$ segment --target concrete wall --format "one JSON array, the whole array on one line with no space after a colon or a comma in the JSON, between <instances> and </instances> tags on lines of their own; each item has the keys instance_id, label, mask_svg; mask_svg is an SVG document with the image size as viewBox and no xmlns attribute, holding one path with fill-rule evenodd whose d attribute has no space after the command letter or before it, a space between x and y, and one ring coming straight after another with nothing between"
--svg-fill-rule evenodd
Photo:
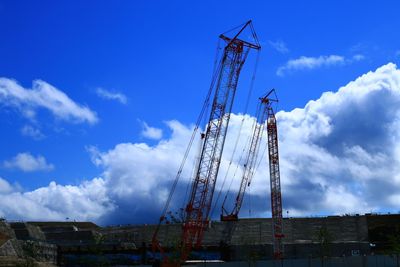
<instances>
[{"instance_id":1,"label":"concrete wall","mask_svg":"<svg viewBox=\"0 0 400 267\"><path fill-rule=\"evenodd\" d=\"M348 256L357 250L359 255L370 254L370 248L368 240L368 228L366 216L332 216L320 218L284 218L284 227L285 236L283 240L285 247L285 258L308 257L308 256L317 257L322 253L317 234L321 228L326 228L331 237L329 248L328 254L334 256ZM204 236L203 245L207 251L219 251L223 260L240 260L252 258L265 259L272 259L272 232L271 219L243 219L236 222L211 222ZM100 230L104 238L104 243L109 244L126 241L135 243L138 248L144 243L150 246L155 227L154 225L138 225L136 226L110 227ZM158 238L163 247L175 247L179 242L182 232L180 224L161 225Z\"/></svg>"},{"instance_id":2,"label":"concrete wall","mask_svg":"<svg viewBox=\"0 0 400 267\"><path fill-rule=\"evenodd\" d=\"M77 231L57 232L53 232L45 233L46 239L47 242L63 246L68 245L75 245L94 244L96 241L96 234L94 231L88 230L84 230L82 231Z\"/></svg>"},{"instance_id":3,"label":"concrete wall","mask_svg":"<svg viewBox=\"0 0 400 267\"><path fill-rule=\"evenodd\" d=\"M308 242L317 242L316 232L322 227L326 227L328 231L332 236L334 241L368 241L368 230L366 216L346 216L344 217L302 218L284 219L285 243ZM272 236L271 219L243 219L236 222L212 222L205 233L203 244L206 246L214 246L219 245L221 241L231 245L260 245L272 243ZM155 229L154 225L139 225L137 226L111 227L102 229L101 232L109 242L123 240L126 238L134 242L141 243L143 242L150 243ZM181 231L181 224L171 224L169 225L162 225L158 236L159 240L165 244L172 244L180 239ZM231 239L227 238L231 235Z\"/></svg>"},{"instance_id":4,"label":"concrete wall","mask_svg":"<svg viewBox=\"0 0 400 267\"><path fill-rule=\"evenodd\" d=\"M383 229L389 233L400 224L400 215L376 216L332 216L321 218L284 218L284 233L285 258L297 258L318 257L321 253L321 248L318 241L317 233L322 227L326 229L332 237L330 241L329 256L349 256L354 254L367 255L371 253L369 244L371 240L371 233L378 236L382 242L387 239L387 235L380 235ZM139 249L149 249L156 225L137 225L119 226L100 228L90 223L59 222L11 223L13 230L5 223L0 223L0 228L5 236L13 235L21 240L34 240L39 241L43 239L62 248L76 248L81 254L83 248L99 244L101 251L107 253L117 252L126 253L133 251L137 253ZM271 219L243 219L236 222L211 222L205 233L203 244L203 249L195 252L204 254L217 253L222 259L233 260L245 260L268 259L272 258L272 252ZM158 237L164 247L174 247L179 242L181 235L181 225L177 224L161 225ZM53 248L49 248L50 259ZM2 253L6 256L12 254ZM127 244L126 248L122 244Z\"/></svg>"},{"instance_id":5,"label":"concrete wall","mask_svg":"<svg viewBox=\"0 0 400 267\"><path fill-rule=\"evenodd\" d=\"M30 223L18 222L13 222L9 224L11 228L14 232L17 239L22 240L45 240L45 237L43 233L40 228L34 225L28 224Z\"/></svg>"},{"instance_id":6,"label":"concrete wall","mask_svg":"<svg viewBox=\"0 0 400 267\"><path fill-rule=\"evenodd\" d=\"M15 234L8 223L4 221L0 221L0 232L1 236L0 238L3 239L15 238Z\"/></svg>"}]
</instances>

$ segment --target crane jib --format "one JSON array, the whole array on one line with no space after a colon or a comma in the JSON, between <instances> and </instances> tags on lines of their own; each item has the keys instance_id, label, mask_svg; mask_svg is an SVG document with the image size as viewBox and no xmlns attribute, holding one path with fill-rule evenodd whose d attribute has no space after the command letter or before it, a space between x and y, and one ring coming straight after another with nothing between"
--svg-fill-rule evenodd
<instances>
[{"instance_id":1,"label":"crane jib","mask_svg":"<svg viewBox=\"0 0 400 267\"><path fill-rule=\"evenodd\" d=\"M261 48L259 44L251 22L249 20L237 33L232 39L222 34L220 37L226 44L219 66L212 82L213 95L208 122L206 126L204 134L202 134L202 146L190 192L189 200L186 206L181 238L179 259L169 258L164 252L157 238L160 223L165 219L165 213L170 201L177 182L180 176L181 167L176 178L169 196L158 226L153 236L153 247L157 250L161 252L163 259L163 265L168 266L178 266L187 259L191 251L194 246L200 246L203 238L204 232L208 225L209 221L209 215L219 169L226 136L240 72L250 50L255 49L259 50ZM254 43L239 39L239 37L246 28L250 28ZM187 155L187 151L184 158L185 161Z\"/></svg>"}]
</instances>

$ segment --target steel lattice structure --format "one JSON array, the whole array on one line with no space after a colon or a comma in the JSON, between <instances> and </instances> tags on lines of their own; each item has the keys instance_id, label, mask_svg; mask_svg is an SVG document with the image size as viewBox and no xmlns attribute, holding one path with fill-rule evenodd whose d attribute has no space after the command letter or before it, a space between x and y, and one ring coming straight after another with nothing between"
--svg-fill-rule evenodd
<instances>
[{"instance_id":1,"label":"steel lattice structure","mask_svg":"<svg viewBox=\"0 0 400 267\"><path fill-rule=\"evenodd\" d=\"M275 115L272 107L268 107L268 112L267 126L268 140L269 161L270 179L271 201L272 221L273 249L275 258L279 259L283 257L283 245L282 238L284 237L283 230L282 205L281 189L280 180L279 160L278 145L278 140L277 125Z\"/></svg>"},{"instance_id":2,"label":"steel lattice structure","mask_svg":"<svg viewBox=\"0 0 400 267\"><path fill-rule=\"evenodd\" d=\"M251 183L252 177L253 177L257 161L261 138L264 131L265 124L268 112L268 109L270 105L270 101L268 97L271 92L267 95L260 98L260 102L257 108L256 119L253 129L253 133L251 138L250 147L246 156L243 173L241 181L239 190L235 200L235 204L231 212L227 215L221 214L221 221L238 221L238 215L242 205L246 189ZM223 212L226 210L222 207Z\"/></svg>"},{"instance_id":3,"label":"steel lattice structure","mask_svg":"<svg viewBox=\"0 0 400 267\"><path fill-rule=\"evenodd\" d=\"M244 24L232 39L222 34L218 37L225 42L225 45L221 59L212 82L212 88L213 95L208 122L205 128L205 132L201 134L202 145L200 154L191 188L188 204L186 205L180 247L180 253L178 258L169 257L165 252L158 240L157 236L161 222L165 220L166 211L183 167L182 164L179 170L161 217L160 222L154 233L152 242L153 250L157 250L161 252L163 266L177 266L186 261L194 245L198 248L202 243L204 232L209 223L209 215L214 192L220 164L231 112L240 73L248 54L251 49L259 50L261 48L259 44L251 22L251 20ZM248 42L239 38L241 34L246 28L250 28L254 43ZM184 163L189 150L187 150L183 162ZM193 134L189 146L189 149L193 139Z\"/></svg>"},{"instance_id":4,"label":"steel lattice structure","mask_svg":"<svg viewBox=\"0 0 400 267\"><path fill-rule=\"evenodd\" d=\"M200 246L203 238L204 231L208 224L210 211L222 154L234 98L241 69L246 59L250 49L260 49L259 43L253 44L237 38L246 27L251 26L251 21L248 21L235 37L231 39L223 35L219 37L227 43L224 49L224 53L221 61L218 79L216 85L210 115L205 133L202 135L203 143L196 174L191 189L190 199L186 207L186 216L183 228L182 243L182 254L181 258L184 262L193 246Z\"/></svg>"}]
</instances>

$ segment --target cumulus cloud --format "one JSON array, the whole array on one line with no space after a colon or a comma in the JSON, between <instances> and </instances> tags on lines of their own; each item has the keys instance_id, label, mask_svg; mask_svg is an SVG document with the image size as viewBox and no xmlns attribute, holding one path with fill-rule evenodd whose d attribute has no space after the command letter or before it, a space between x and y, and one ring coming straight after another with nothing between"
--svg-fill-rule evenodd
<instances>
[{"instance_id":1,"label":"cumulus cloud","mask_svg":"<svg viewBox=\"0 0 400 267\"><path fill-rule=\"evenodd\" d=\"M15 108L19 111L26 117L32 119L36 118L36 112L38 108L44 108L51 112L56 118L68 121L79 122L86 122L92 124L96 123L98 120L96 113L85 106L78 104L68 97L65 93L46 82L41 80L34 80L33 83L32 88L25 88L20 85L14 80L0 77L0 104Z\"/></svg>"},{"instance_id":2,"label":"cumulus cloud","mask_svg":"<svg viewBox=\"0 0 400 267\"><path fill-rule=\"evenodd\" d=\"M294 216L392 211L398 211L398 201L400 197L400 108L400 72L394 64L389 63L352 81L335 92L326 92L319 99L308 102L305 107L277 113L279 134L282 192L284 209ZM156 222L167 197L194 126L183 125L177 121L166 123L172 134L153 145L142 143L123 143L103 152L94 147L89 149L94 164L102 170L101 177L73 186L51 185L29 192L20 192L0 179L0 193L7 202L0 203L0 215L10 218L28 218L34 216L44 219L72 217L106 223L152 223ZM222 192L224 196L233 178L229 196L233 196L238 188L243 166L242 154L248 142L254 118L248 115L232 114L215 195L215 200L224 181L225 173L229 170ZM247 216L247 210L251 208L253 216L270 216L268 159L265 155L261 160L243 207L241 216ZM188 163L182 174L171 208L176 209L183 206L188 187L193 176L193 166L200 147L198 142L189 156ZM232 162L231 158L239 128L243 128L242 135ZM220 202L215 210L214 219L219 216ZM266 142L264 138L260 152L265 151Z\"/></svg>"},{"instance_id":3,"label":"cumulus cloud","mask_svg":"<svg viewBox=\"0 0 400 267\"><path fill-rule=\"evenodd\" d=\"M124 94L117 92L112 92L103 88L97 88L96 93L98 97L109 100L114 100L119 102L122 104L126 104L127 102L127 98Z\"/></svg>"},{"instance_id":4,"label":"cumulus cloud","mask_svg":"<svg viewBox=\"0 0 400 267\"><path fill-rule=\"evenodd\" d=\"M345 63L345 58L342 56L334 55L331 55L327 56L311 57L301 56L300 58L294 59L289 60L288 62L278 68L276 74L279 76L283 76L287 72L299 70L303 70L307 69L309 70L318 68L326 66L329 66L343 64Z\"/></svg>"},{"instance_id":5,"label":"cumulus cloud","mask_svg":"<svg viewBox=\"0 0 400 267\"><path fill-rule=\"evenodd\" d=\"M157 222L160 215L160 211L167 197L173 180L194 126L186 126L176 121L170 121L166 124L171 130L171 137L160 141L155 145L151 146L144 143L122 143L107 151L100 151L95 147L88 148L94 164L103 170L101 177L86 181L78 185L58 185L53 181L46 187L39 188L33 191L21 192L12 186L4 179L0 179L0 196L7 201L0 202L0 215L9 219L40 220L62 220L67 217L79 220L90 220L105 224L110 223ZM190 163L182 176L182 183L178 188L178 194L184 192L186 187L186 182L190 180ZM174 200L182 201L183 195ZM172 205L177 208L178 201ZM193 152L189 158L194 159Z\"/></svg>"},{"instance_id":6,"label":"cumulus cloud","mask_svg":"<svg viewBox=\"0 0 400 267\"><path fill-rule=\"evenodd\" d=\"M400 72L395 65L390 63L364 75L335 92L326 92L319 99L309 102L305 107L286 112L282 111L277 113L280 141L281 171L284 208L290 210L290 215L312 215L324 213L341 214L345 213L379 211L397 211L396 199L400 198L400 186L399 163L400 115L398 107L400 100ZM112 189L113 199L119 199L117 203L126 203L127 199L134 199L140 203L151 203L151 206L136 205L135 209L140 218L152 218L157 215L166 197L188 140L191 129L176 122L170 125L173 134L169 138L161 140L155 147L144 144L120 144L108 151L95 153L95 163L104 169L104 176ZM232 114L229 131L222 160L215 198L223 183L225 173L230 169L222 194L228 189L232 177L234 177L229 196L235 195L241 176L244 161L240 157L247 144L254 118L248 115ZM270 209L268 202L269 186L268 163L265 154L251 185L252 208L254 216L267 216ZM185 196L187 185L191 180L192 172L190 167L183 177L177 196ZM242 136L232 163L230 161L237 135L243 119ZM193 162L199 149L197 146L189 162ZM174 202L176 206L183 206L182 197ZM244 215L249 207L250 203L245 201L243 208ZM118 209L119 219L126 213ZM265 138L260 150L265 151ZM218 216L220 203L214 216ZM150 196L156 196L152 202Z\"/></svg>"},{"instance_id":7,"label":"cumulus cloud","mask_svg":"<svg viewBox=\"0 0 400 267\"><path fill-rule=\"evenodd\" d=\"M304 109L298 109L288 112L281 112L277 113L281 137L281 147L282 169L287 208L291 208L300 213L317 213L323 211L333 213L393 210L397 208L390 200L400 193L399 171L400 163L398 159L400 134L399 114L400 94L400 72L394 64L390 63L373 72L369 72L335 92L326 92L318 100L309 102ZM296 199L302 199L301 203Z\"/></svg>"},{"instance_id":8,"label":"cumulus cloud","mask_svg":"<svg viewBox=\"0 0 400 267\"><path fill-rule=\"evenodd\" d=\"M4 164L4 168L17 169L21 170L25 172L44 171L50 171L54 169L54 165L47 163L46 159L43 156L39 155L35 157L29 153L25 152L27 153L20 153L10 160L4 161L3 166Z\"/></svg>"},{"instance_id":9,"label":"cumulus cloud","mask_svg":"<svg viewBox=\"0 0 400 267\"><path fill-rule=\"evenodd\" d=\"M157 128L149 126L146 122L142 122L142 126L143 128L141 134L144 137L151 139L158 140L162 138L163 133L162 129Z\"/></svg>"},{"instance_id":10,"label":"cumulus cloud","mask_svg":"<svg viewBox=\"0 0 400 267\"><path fill-rule=\"evenodd\" d=\"M270 41L268 42L272 48L273 48L278 52L284 54L288 53L289 51L289 50L286 45L282 40L279 40L275 41Z\"/></svg>"},{"instance_id":11,"label":"cumulus cloud","mask_svg":"<svg viewBox=\"0 0 400 267\"><path fill-rule=\"evenodd\" d=\"M155 145L151 146L144 143L124 143L116 145L113 149L102 152L95 148L90 149L92 160L96 165L104 170L103 174L108 190L108 194L118 203L119 209L116 209L109 218L115 218L116 221L125 222L132 221L133 214L136 222L157 222L161 209L165 202L182 158L193 128L183 125L177 121L170 121L165 122L171 131L171 137L161 140ZM181 201L185 194L186 183L190 180L190 163L184 171L175 201L174 206L182 204L177 202ZM193 150L189 157L188 162L193 162L194 157Z\"/></svg>"},{"instance_id":12,"label":"cumulus cloud","mask_svg":"<svg viewBox=\"0 0 400 267\"><path fill-rule=\"evenodd\" d=\"M0 216L10 219L27 220L65 220L67 217L71 219L85 221L90 220L101 221L101 217L115 209L114 205L107 195L104 179L99 178L95 178L89 181L85 181L77 186L70 185L64 186L52 182L46 187L39 188L33 191L25 192L21 192L16 188L11 185L5 180L0 177L0 196L3 200L0 204Z\"/></svg>"},{"instance_id":13,"label":"cumulus cloud","mask_svg":"<svg viewBox=\"0 0 400 267\"><path fill-rule=\"evenodd\" d=\"M30 137L34 139L35 140L40 140L46 137L44 135L40 130L40 129L34 127L29 125L24 125L21 129L21 134L24 136Z\"/></svg>"},{"instance_id":14,"label":"cumulus cloud","mask_svg":"<svg viewBox=\"0 0 400 267\"><path fill-rule=\"evenodd\" d=\"M7 181L0 177L0 194L9 193L13 191L13 188Z\"/></svg>"}]
</instances>

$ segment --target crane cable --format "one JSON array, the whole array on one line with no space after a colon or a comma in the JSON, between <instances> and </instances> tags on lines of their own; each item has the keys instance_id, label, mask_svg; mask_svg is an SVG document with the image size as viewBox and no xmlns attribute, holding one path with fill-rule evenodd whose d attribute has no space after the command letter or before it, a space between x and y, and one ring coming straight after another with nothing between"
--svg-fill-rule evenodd
<instances>
[{"instance_id":1,"label":"crane cable","mask_svg":"<svg viewBox=\"0 0 400 267\"><path fill-rule=\"evenodd\" d=\"M239 164L236 165L236 168L233 176L230 182L230 184L227 191L222 204L222 208L223 212L225 210L224 206L228 196L231 190L232 185L234 180L235 180L237 169L238 171L239 166L243 165L241 163L241 162L244 157L245 152L250 150L252 140L252 136L248 136L248 138L245 146L244 146L239 159ZM259 106L257 109L256 118L253 122L251 129L252 134L253 133L257 123L257 119L259 115L260 109L260 103Z\"/></svg>"},{"instance_id":2,"label":"crane cable","mask_svg":"<svg viewBox=\"0 0 400 267\"><path fill-rule=\"evenodd\" d=\"M251 172L248 178L247 185L247 187L251 187L250 186L252 179L254 176L258 167L257 164L258 159L259 155L260 147L259 143L260 144L262 140L262 138L265 132L266 121L261 121L259 122L258 119L261 116L260 113L263 112L262 109L262 103L259 103L259 105L257 113L257 117L254 128L257 124L260 123L260 127L262 127L261 133L259 137L258 144L258 145L254 153L255 153L254 157L255 167ZM261 160L264 155L264 153L261 158Z\"/></svg>"},{"instance_id":3,"label":"crane cable","mask_svg":"<svg viewBox=\"0 0 400 267\"><path fill-rule=\"evenodd\" d=\"M221 40L222 39L218 38L217 46L215 56L213 67L213 80L215 79L218 72L216 71L221 68L222 60L222 58L219 63L218 65L218 60L220 56L221 44ZM181 207L184 207L187 202L189 190L189 188L191 184L192 183L188 182L186 187L185 194ZM201 158L197 157L194 162L192 172L192 176L190 177L194 177L197 173L197 167L200 159ZM206 107L205 106L204 114L208 114L208 112L210 105L209 101L206 102L208 103L205 103ZM198 155L199 153L200 155L202 146L202 141L201 143L200 141ZM206 118L204 115L203 118L204 119L203 123L206 129ZM213 81L210 87L211 91L215 82L215 81ZM209 92L206 99L209 100L210 94L210 90ZM199 120L197 121L201 123Z\"/></svg>"},{"instance_id":4,"label":"crane cable","mask_svg":"<svg viewBox=\"0 0 400 267\"><path fill-rule=\"evenodd\" d=\"M254 176L260 166L263 158L264 158L265 153L268 147L267 144L264 148L263 152L257 165L254 171Z\"/></svg>"},{"instance_id":5,"label":"crane cable","mask_svg":"<svg viewBox=\"0 0 400 267\"><path fill-rule=\"evenodd\" d=\"M218 191L218 194L211 211L211 215L213 215L215 209L221 195L223 189L232 164L233 162L234 156L236 152L237 146L239 142L243 126L245 119L245 115L243 117L239 128L239 132L236 139L234 147L226 173L222 184ZM258 67L260 55L260 50L257 50L257 52L256 59L252 76L249 88L246 102L244 111L244 115L246 114L247 112L252 93L252 92L254 88L254 84ZM227 196L228 195L226 195L225 200ZM236 27L237 28L240 26Z\"/></svg>"},{"instance_id":6,"label":"crane cable","mask_svg":"<svg viewBox=\"0 0 400 267\"><path fill-rule=\"evenodd\" d=\"M233 28L222 33L222 35L224 35L235 30L240 29L238 28L243 28L243 26L248 22L244 22L246 23L243 23Z\"/></svg>"},{"instance_id":7,"label":"crane cable","mask_svg":"<svg viewBox=\"0 0 400 267\"><path fill-rule=\"evenodd\" d=\"M162 211L162 215L160 218L159 223L155 232L156 235L160 227L161 222L165 219L165 215L169 207L172 198L176 188L178 182L180 178L188 156L190 152L193 143L197 132L206 110L209 104L210 97L213 90L217 75L219 73L222 66L222 61L220 61L217 68L213 68L215 69L209 89L204 102L200 113L197 119L195 127L193 131L188 145L184 154L184 156L177 173L175 179L173 183L168 197L164 207Z\"/></svg>"},{"instance_id":8,"label":"crane cable","mask_svg":"<svg viewBox=\"0 0 400 267\"><path fill-rule=\"evenodd\" d=\"M256 166L252 172L251 173L248 179L247 185L250 189L250 184L261 163L266 151L268 147L266 144L263 151L260 159L258 160L260 147L258 147L255 157ZM262 104L260 102L259 105L257 109L256 118L257 119L253 122L252 131L253 133L255 128L258 121L257 122L260 113ZM224 211L224 205L230 192L231 186L233 181L235 177L237 168L236 169L234 175L232 179L229 187L223 202L222 210ZM262 123L265 125L262 130L261 135L259 142L261 142L263 136L265 136L266 128L267 121L266 121ZM276 102L276 110L278 107L279 102ZM247 148L251 146L249 139L248 144ZM251 215L251 211L250 209L249 212L249 216ZM243 155L242 154L239 161L239 163L241 159ZM250 204L250 208L251 210L251 202ZM241 152L244 153L244 150ZM257 160L258 161L258 165L257 162ZM250 195L250 190L249 193Z\"/></svg>"},{"instance_id":9,"label":"crane cable","mask_svg":"<svg viewBox=\"0 0 400 267\"><path fill-rule=\"evenodd\" d=\"M251 187L249 187L248 190L249 193L247 194L249 199L249 217L250 219L252 215L252 211L251 207L252 209L251 200Z\"/></svg>"},{"instance_id":10,"label":"crane cable","mask_svg":"<svg viewBox=\"0 0 400 267\"><path fill-rule=\"evenodd\" d=\"M235 170L233 174L233 178L231 180L226 194L223 201L222 206L223 211L224 209L225 203L230 192L231 186L232 188L233 181L234 181L238 170L241 165L240 163L238 165L237 163ZM239 163L240 161L241 163L244 153L246 147L247 147L246 145L243 149L239 159ZM249 138L247 142L248 144L249 140ZM215 206L214 207L215 209Z\"/></svg>"}]
</instances>

